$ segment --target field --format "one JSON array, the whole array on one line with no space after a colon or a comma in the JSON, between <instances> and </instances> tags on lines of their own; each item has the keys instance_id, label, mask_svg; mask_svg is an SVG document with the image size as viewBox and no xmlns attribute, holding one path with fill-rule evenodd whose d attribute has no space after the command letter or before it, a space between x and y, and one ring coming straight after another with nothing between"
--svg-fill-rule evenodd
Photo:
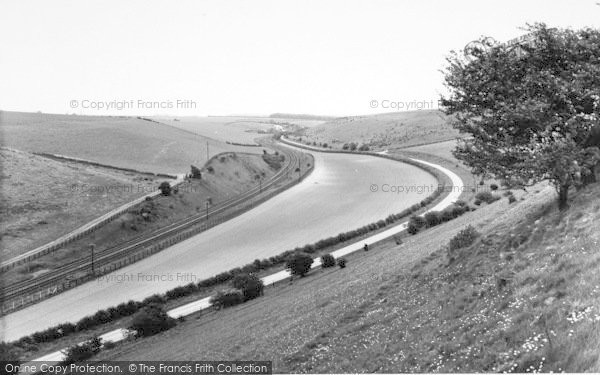
<instances>
[{"instance_id":1,"label":"field","mask_svg":"<svg viewBox=\"0 0 600 375\"><path fill-rule=\"evenodd\" d=\"M390 147L405 147L454 139L459 133L450 126L442 113L435 110L415 111L391 113L366 116L345 117L329 121L306 130L302 136L304 142L323 144L339 149L346 143L354 142L358 145L366 144L373 149L386 149Z\"/></svg>"},{"instance_id":2,"label":"field","mask_svg":"<svg viewBox=\"0 0 600 375\"><path fill-rule=\"evenodd\" d=\"M94 243L98 252L138 236L151 233L169 223L203 212L208 199L213 205L233 197L257 185L256 175L268 180L277 170L267 165L261 156L249 154L226 153L211 159L202 171L204 177L200 180L193 180L180 186L178 193L169 197L163 196L156 197L152 201L146 202L134 212L126 213L87 236L75 241L52 253L5 272L3 282L13 282L34 277L38 273L54 269L66 262L89 256L89 244ZM128 202L128 194L123 193L123 188L102 195L106 200L110 199ZM146 181L146 193L157 189L159 181ZM68 205L84 212L86 207L71 200ZM99 204L97 197L88 197L89 205ZM87 195L75 193L76 197ZM53 223L58 218L51 218ZM80 181L81 177L73 176ZM212 173L206 170L212 168ZM95 218L90 213L89 218Z\"/></svg>"},{"instance_id":3,"label":"field","mask_svg":"<svg viewBox=\"0 0 600 375\"><path fill-rule=\"evenodd\" d=\"M243 147L228 145L224 142L201 136L157 122L131 117L121 117L62 115L12 112L2 111L0 115L0 131L2 135L0 145L29 152L42 152L58 154L79 158L114 166L129 168L145 172L178 174L189 172L191 164L202 166L207 160L207 146L210 157L226 151L261 153L260 147Z\"/></svg>"},{"instance_id":4,"label":"field","mask_svg":"<svg viewBox=\"0 0 600 375\"><path fill-rule=\"evenodd\" d=\"M309 120L268 117L226 117L212 116L210 117L181 117L175 118L155 117L156 120L168 125L200 135L205 137L209 137L220 141L247 145L256 144L255 139L273 130L275 125L290 127L313 127L325 122L321 120Z\"/></svg>"},{"instance_id":5,"label":"field","mask_svg":"<svg viewBox=\"0 0 600 375\"><path fill-rule=\"evenodd\" d=\"M155 359L188 360L195 358L273 359L275 372L465 372L598 371L600 283L596 268L600 261L598 224L600 204L596 200L600 185L596 184L578 193L568 214L557 213L554 191L549 187L515 193L519 200L511 205L504 199L431 230L406 238L401 246L386 240L367 253L354 254L346 269L316 270L303 279L268 288L264 297L240 306L191 318L168 332L137 342L128 342L101 353L96 359L127 360ZM444 244L468 225L473 225L480 234L474 244L449 252Z\"/></svg>"},{"instance_id":6,"label":"field","mask_svg":"<svg viewBox=\"0 0 600 375\"><path fill-rule=\"evenodd\" d=\"M0 200L1 250L0 257L4 260L51 241L79 227L89 221L111 210L148 193L157 187L160 179L152 176L71 162L58 161L16 150L1 148L0 153L2 167Z\"/></svg>"}]
</instances>

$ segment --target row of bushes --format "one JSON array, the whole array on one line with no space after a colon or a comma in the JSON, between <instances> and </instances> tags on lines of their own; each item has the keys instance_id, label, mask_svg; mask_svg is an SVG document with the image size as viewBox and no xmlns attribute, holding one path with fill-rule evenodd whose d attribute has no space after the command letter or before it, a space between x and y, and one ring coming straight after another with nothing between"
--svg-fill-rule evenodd
<instances>
[{"instance_id":1,"label":"row of bushes","mask_svg":"<svg viewBox=\"0 0 600 375\"><path fill-rule=\"evenodd\" d=\"M264 287L262 280L253 274L242 274L236 276L232 281L233 290L223 291L219 291L215 296L211 297L210 301L213 306L218 309L231 307L263 295Z\"/></svg>"},{"instance_id":2,"label":"row of bushes","mask_svg":"<svg viewBox=\"0 0 600 375\"><path fill-rule=\"evenodd\" d=\"M462 201L458 201L441 211L434 211L426 213L424 216L412 216L409 221L407 229L408 233L415 235L422 229L430 228L451 220L462 215L466 212L470 211L470 208L466 202Z\"/></svg>"},{"instance_id":3,"label":"row of bushes","mask_svg":"<svg viewBox=\"0 0 600 375\"><path fill-rule=\"evenodd\" d=\"M136 337L148 337L170 329L176 325L176 320L168 316L165 310L160 305L154 304L149 304L140 311L136 313L132 320L129 329L133 331ZM61 363L63 365L67 365L80 362L87 360L96 354L104 347L109 348L115 344L111 342L103 342L98 336L94 336L82 343L75 344L69 347L64 351L65 357Z\"/></svg>"},{"instance_id":4,"label":"row of bushes","mask_svg":"<svg viewBox=\"0 0 600 375\"><path fill-rule=\"evenodd\" d=\"M346 143L342 146L342 150L357 151L355 150L362 151L368 151L371 149L370 148L367 144L363 144L359 146L358 145L357 143L352 142L350 143Z\"/></svg>"},{"instance_id":5,"label":"row of bushes","mask_svg":"<svg viewBox=\"0 0 600 375\"><path fill-rule=\"evenodd\" d=\"M140 302L130 301L108 309L99 311L92 315L84 317L76 323L64 323L30 335L22 338L14 343L15 346L27 349L36 344L50 342L73 333L88 330L124 317L128 317L151 304L163 304L168 301L190 295L215 286L224 284L232 280L238 275L249 274L285 263L295 255L300 253L311 254L323 249L355 238L385 227L418 211L431 203L442 193L443 189L436 189L432 194L420 202L408 208L397 214L391 214L387 218L348 232L341 233L335 236L320 240L313 244L308 244L269 258L261 260L257 259L252 263L226 271L196 283L192 283L172 289L161 295L156 294L147 298Z\"/></svg>"},{"instance_id":6,"label":"row of bushes","mask_svg":"<svg viewBox=\"0 0 600 375\"><path fill-rule=\"evenodd\" d=\"M159 303L165 303L165 297L155 295L145 300L148 304L134 315L129 329L135 332L135 337L148 337L170 329L176 325L176 320L170 317ZM210 299L211 304L218 309L231 307L262 296L264 292L264 285L261 279L253 274L238 275L232 280L231 286L236 289L227 291L220 291ZM95 336L86 341L69 347L65 352L65 358L61 364L69 364L83 361L90 358L101 350L103 343L99 337ZM313 260L310 255L299 253L288 259L286 266L295 275L303 276L310 270ZM321 258L323 268L328 268L336 265L336 259L330 254L324 254ZM346 265L346 260L342 257L337 263L343 269ZM108 342L103 346L108 346Z\"/></svg>"},{"instance_id":7,"label":"row of bushes","mask_svg":"<svg viewBox=\"0 0 600 375\"><path fill-rule=\"evenodd\" d=\"M289 269L292 275L297 275L302 277L309 272L312 265L314 261L312 257L305 253L300 252L289 258L286 263L286 268ZM337 264L341 268L345 268L347 262L345 258L341 258L336 261L335 257L332 254L328 253L321 256L321 268L329 268L333 267Z\"/></svg>"}]
</instances>

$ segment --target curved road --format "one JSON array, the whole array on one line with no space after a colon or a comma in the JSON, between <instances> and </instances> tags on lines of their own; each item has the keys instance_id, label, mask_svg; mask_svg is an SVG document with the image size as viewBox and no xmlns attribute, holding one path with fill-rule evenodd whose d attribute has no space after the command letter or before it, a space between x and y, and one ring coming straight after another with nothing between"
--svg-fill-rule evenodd
<instances>
[{"instance_id":1,"label":"curved road","mask_svg":"<svg viewBox=\"0 0 600 375\"><path fill-rule=\"evenodd\" d=\"M153 256L88 283L1 318L0 325L2 332L0 340L11 341L26 335L66 321L74 322L86 315L131 299L139 300L156 293L164 292L176 286L207 278L223 271L283 252L292 248L359 227L383 218L392 213L397 213L425 198L437 184L435 178L419 168L391 160L362 155L315 153L315 170L304 181L255 208L229 221L171 247ZM394 193L381 190L392 190L391 186L424 187L422 191Z\"/></svg>"}]
</instances>

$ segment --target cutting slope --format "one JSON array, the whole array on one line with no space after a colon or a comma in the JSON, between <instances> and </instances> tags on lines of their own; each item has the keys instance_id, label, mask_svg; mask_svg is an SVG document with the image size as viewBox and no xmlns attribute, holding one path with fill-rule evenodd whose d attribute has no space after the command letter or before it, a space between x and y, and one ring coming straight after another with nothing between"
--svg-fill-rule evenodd
<instances>
[{"instance_id":1,"label":"cutting slope","mask_svg":"<svg viewBox=\"0 0 600 375\"><path fill-rule=\"evenodd\" d=\"M20 151L2 148L0 152L0 162L2 169L0 176L0 258L5 260L53 240L110 211L155 189L163 178L72 162L62 162Z\"/></svg>"},{"instance_id":2,"label":"cutting slope","mask_svg":"<svg viewBox=\"0 0 600 375\"><path fill-rule=\"evenodd\" d=\"M99 309L114 305L129 299L141 299L152 294L165 291L179 285L202 279L228 269L251 262L255 259L268 257L307 243L364 225L398 212L422 199L430 193L426 191L397 194L371 191L372 185L437 186L435 179L419 168L390 160L361 155L331 154L315 154L315 171L301 183L250 211L240 216L190 239L173 246L152 257L125 268L93 283L89 283L10 315L3 317L2 323L6 328L5 339L11 340L67 320L76 320Z\"/></svg>"}]
</instances>

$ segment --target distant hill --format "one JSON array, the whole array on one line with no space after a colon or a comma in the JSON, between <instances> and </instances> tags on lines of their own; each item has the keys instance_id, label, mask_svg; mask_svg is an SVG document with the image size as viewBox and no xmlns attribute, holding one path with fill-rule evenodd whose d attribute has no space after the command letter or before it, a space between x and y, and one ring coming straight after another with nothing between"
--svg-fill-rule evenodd
<instances>
[{"instance_id":1,"label":"distant hill","mask_svg":"<svg viewBox=\"0 0 600 375\"><path fill-rule=\"evenodd\" d=\"M344 143L354 142L358 144L367 144L372 148L405 147L449 140L458 137L458 132L448 122L447 116L436 110L419 110L421 111L398 112L374 115L343 117L328 121L305 131L303 141L326 143L334 148L341 148Z\"/></svg>"},{"instance_id":2,"label":"distant hill","mask_svg":"<svg viewBox=\"0 0 600 375\"><path fill-rule=\"evenodd\" d=\"M307 114L296 114L278 113L274 113L269 116L271 118L284 118L289 119L312 120L316 120L327 121L332 120L337 118L338 117L330 116L311 115Z\"/></svg>"},{"instance_id":3,"label":"distant hill","mask_svg":"<svg viewBox=\"0 0 600 375\"><path fill-rule=\"evenodd\" d=\"M0 111L0 145L30 152L52 153L90 160L104 164L150 172L173 173L188 173L191 164L202 165L207 161L207 149L210 157L222 152L231 151L261 153L256 147L241 147L229 145L224 142L176 128L150 119L120 116L84 116Z\"/></svg>"}]
</instances>

